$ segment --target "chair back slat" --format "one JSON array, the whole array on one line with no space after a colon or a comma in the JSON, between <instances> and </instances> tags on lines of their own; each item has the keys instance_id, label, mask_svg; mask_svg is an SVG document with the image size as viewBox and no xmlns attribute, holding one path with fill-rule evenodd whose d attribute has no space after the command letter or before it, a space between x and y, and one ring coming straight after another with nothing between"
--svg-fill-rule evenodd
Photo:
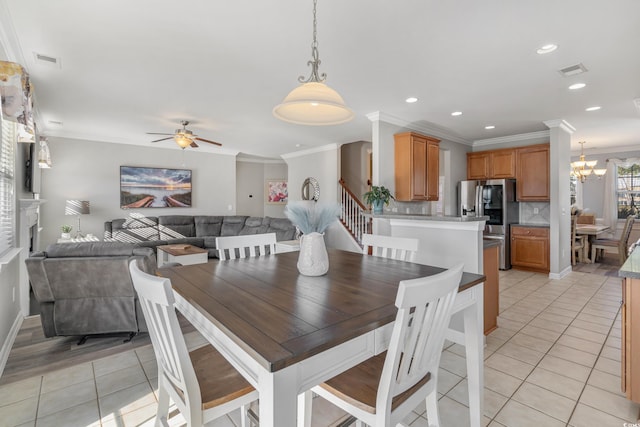
<instances>
[{"instance_id":1,"label":"chair back slat","mask_svg":"<svg viewBox=\"0 0 640 427\"><path fill-rule=\"evenodd\" d=\"M413 261L418 250L418 239L396 237L380 235L363 234L362 238L363 248L363 253L368 254L371 247L371 255L375 256L406 261Z\"/></svg>"},{"instance_id":2,"label":"chair back slat","mask_svg":"<svg viewBox=\"0 0 640 427\"><path fill-rule=\"evenodd\" d=\"M462 274L462 263L440 274L400 282L396 303L398 311L381 378L377 399L377 408L383 408L391 404L391 399L414 386L428 374L437 375L438 368L445 337Z\"/></svg>"},{"instance_id":3,"label":"chair back slat","mask_svg":"<svg viewBox=\"0 0 640 427\"><path fill-rule=\"evenodd\" d=\"M275 233L236 236L216 237L216 248L218 251L218 256L220 260L232 259L263 256L269 254L275 254L276 238Z\"/></svg>"},{"instance_id":4,"label":"chair back slat","mask_svg":"<svg viewBox=\"0 0 640 427\"><path fill-rule=\"evenodd\" d=\"M182 413L193 413L186 408L193 408L197 405L201 405L201 396L198 383L184 338L182 334L175 310L174 305L175 300L169 279L150 275L140 270L135 262L131 262L129 268L134 286L139 298L159 367L159 377L167 380L181 393L173 393L172 395L178 407Z\"/></svg>"}]
</instances>

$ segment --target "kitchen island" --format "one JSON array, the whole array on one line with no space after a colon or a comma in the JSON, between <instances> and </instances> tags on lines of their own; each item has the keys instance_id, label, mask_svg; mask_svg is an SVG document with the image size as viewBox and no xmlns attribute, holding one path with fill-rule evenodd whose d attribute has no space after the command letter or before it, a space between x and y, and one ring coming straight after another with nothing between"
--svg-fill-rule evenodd
<instances>
[{"instance_id":1,"label":"kitchen island","mask_svg":"<svg viewBox=\"0 0 640 427\"><path fill-rule=\"evenodd\" d=\"M459 262L464 262L464 271L479 274L483 274L483 230L488 217L433 216L429 215L390 213L372 214L374 234L379 234L397 237L408 237L420 239L419 250L414 262L448 268Z\"/></svg>"}]
</instances>

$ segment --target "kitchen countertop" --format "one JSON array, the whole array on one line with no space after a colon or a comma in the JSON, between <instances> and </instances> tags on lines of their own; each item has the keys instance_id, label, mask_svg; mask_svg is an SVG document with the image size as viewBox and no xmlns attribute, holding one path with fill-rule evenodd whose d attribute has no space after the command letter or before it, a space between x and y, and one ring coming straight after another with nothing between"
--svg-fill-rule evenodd
<instances>
[{"instance_id":1,"label":"kitchen countertop","mask_svg":"<svg viewBox=\"0 0 640 427\"><path fill-rule=\"evenodd\" d=\"M433 221L463 222L472 222L485 221L490 218L487 216L478 217L444 216L438 216L415 214L407 214L388 212L390 213L376 214L367 213L365 216L377 219L403 219L410 220Z\"/></svg>"},{"instance_id":2,"label":"kitchen countertop","mask_svg":"<svg viewBox=\"0 0 640 427\"><path fill-rule=\"evenodd\" d=\"M633 251L629 256L626 261L618 271L618 275L621 277L640 279L640 245L635 247Z\"/></svg>"},{"instance_id":3,"label":"kitchen countertop","mask_svg":"<svg viewBox=\"0 0 640 427\"><path fill-rule=\"evenodd\" d=\"M512 227L517 226L521 227L538 228L550 228L550 225L548 224L532 224L524 223L520 223L518 224L511 224Z\"/></svg>"}]
</instances>

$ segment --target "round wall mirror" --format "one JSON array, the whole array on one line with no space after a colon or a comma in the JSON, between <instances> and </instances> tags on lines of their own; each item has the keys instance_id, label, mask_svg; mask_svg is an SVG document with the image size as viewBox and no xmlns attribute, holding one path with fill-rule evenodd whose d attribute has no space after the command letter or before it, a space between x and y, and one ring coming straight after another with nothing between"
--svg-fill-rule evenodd
<instances>
[{"instance_id":1,"label":"round wall mirror","mask_svg":"<svg viewBox=\"0 0 640 427\"><path fill-rule=\"evenodd\" d=\"M307 177L302 185L302 200L312 200L317 202L319 198L320 192L319 184L316 179L312 177Z\"/></svg>"}]
</instances>

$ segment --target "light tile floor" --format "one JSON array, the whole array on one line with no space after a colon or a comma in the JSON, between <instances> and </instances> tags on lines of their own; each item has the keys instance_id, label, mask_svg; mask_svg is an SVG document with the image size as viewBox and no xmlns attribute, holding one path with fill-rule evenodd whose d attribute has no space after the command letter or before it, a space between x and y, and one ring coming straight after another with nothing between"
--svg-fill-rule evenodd
<instances>
[{"instance_id":1,"label":"light tile floor","mask_svg":"<svg viewBox=\"0 0 640 427\"><path fill-rule=\"evenodd\" d=\"M584 272L574 272L561 280L549 280L546 275L511 270L500 274L500 307L499 328L487 337L485 352L485 386L484 425L492 427L561 426L619 427L637 421L640 407L626 399L620 391L621 329L620 321L621 283L619 278ZM152 349L148 346L124 353L0 387L0 426L92 426L118 427L153 425L157 402L157 370ZM463 346L447 345L442 358L439 380L441 422L443 426L469 426L466 372ZM345 414L318 397L314 401L313 426L335 426L345 419ZM420 405L406 421L412 427L427 427L424 405ZM238 412L212 422L214 427L235 427L239 425ZM203 339L195 332L187 336L190 349L203 344ZM178 413L172 420L172 425L184 424Z\"/></svg>"}]
</instances>

